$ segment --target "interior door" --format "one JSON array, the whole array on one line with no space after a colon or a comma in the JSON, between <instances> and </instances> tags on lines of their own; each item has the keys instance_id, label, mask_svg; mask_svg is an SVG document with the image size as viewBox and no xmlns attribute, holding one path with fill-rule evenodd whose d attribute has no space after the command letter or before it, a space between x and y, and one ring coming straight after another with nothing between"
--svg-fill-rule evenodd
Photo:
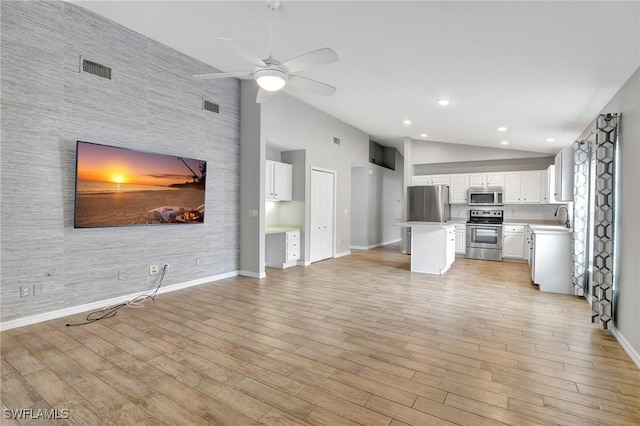
<instances>
[{"instance_id":1,"label":"interior door","mask_svg":"<svg viewBox=\"0 0 640 426\"><path fill-rule=\"evenodd\" d=\"M311 171L310 191L311 195L310 204L310 221L311 225L310 236L310 261L314 262L334 257L334 215L335 207L334 199L335 183L335 173L313 169Z\"/></svg>"}]
</instances>

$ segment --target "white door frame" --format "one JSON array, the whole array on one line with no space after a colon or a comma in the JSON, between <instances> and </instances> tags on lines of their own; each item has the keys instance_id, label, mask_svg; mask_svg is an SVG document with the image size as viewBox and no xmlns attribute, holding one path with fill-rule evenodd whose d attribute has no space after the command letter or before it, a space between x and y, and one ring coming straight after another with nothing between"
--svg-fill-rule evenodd
<instances>
[{"instance_id":1,"label":"white door frame","mask_svg":"<svg viewBox=\"0 0 640 426\"><path fill-rule=\"evenodd\" d=\"M311 190L311 174L314 171L329 173L333 175L333 200L332 223L332 231L331 238L332 236L331 253L332 251L331 257L334 258L336 257L336 241L337 199L337 171L335 170L325 168L316 166L310 166L309 185L309 192L310 196L309 201L309 210L310 214L309 219L309 231L311 231L311 215L312 213L310 208L311 204L311 196L313 196L313 192ZM311 245L309 248L309 265L311 262ZM309 232L309 238L311 238L311 232ZM311 239L309 242L311 243Z\"/></svg>"}]
</instances>

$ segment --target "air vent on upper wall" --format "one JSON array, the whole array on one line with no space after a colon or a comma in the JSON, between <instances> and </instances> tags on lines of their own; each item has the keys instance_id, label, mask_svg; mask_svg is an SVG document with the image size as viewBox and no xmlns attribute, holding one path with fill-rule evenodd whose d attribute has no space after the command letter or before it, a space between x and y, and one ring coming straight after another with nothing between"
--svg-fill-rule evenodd
<instances>
[{"instance_id":1,"label":"air vent on upper wall","mask_svg":"<svg viewBox=\"0 0 640 426\"><path fill-rule=\"evenodd\" d=\"M111 80L111 73L112 69L104 65L81 58L81 63L82 71L88 73L104 78Z\"/></svg>"},{"instance_id":2,"label":"air vent on upper wall","mask_svg":"<svg viewBox=\"0 0 640 426\"><path fill-rule=\"evenodd\" d=\"M340 145L340 139L336 137L334 137L333 140L334 144Z\"/></svg>"},{"instance_id":3,"label":"air vent on upper wall","mask_svg":"<svg viewBox=\"0 0 640 426\"><path fill-rule=\"evenodd\" d=\"M209 111L216 113L219 113L219 105L209 101L205 100L203 100L203 109Z\"/></svg>"}]
</instances>

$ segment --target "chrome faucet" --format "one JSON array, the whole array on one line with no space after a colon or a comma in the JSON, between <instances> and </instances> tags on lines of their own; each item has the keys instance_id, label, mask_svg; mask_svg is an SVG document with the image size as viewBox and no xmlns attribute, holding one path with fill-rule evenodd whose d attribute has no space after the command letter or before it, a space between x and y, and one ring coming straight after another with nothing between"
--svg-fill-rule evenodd
<instances>
[{"instance_id":1,"label":"chrome faucet","mask_svg":"<svg viewBox=\"0 0 640 426\"><path fill-rule=\"evenodd\" d=\"M569 211L567 206L565 205L560 205L556 210L554 214L555 217L557 217L560 210L560 209L564 208L564 209L566 213L565 227L568 228L570 228L571 227Z\"/></svg>"}]
</instances>

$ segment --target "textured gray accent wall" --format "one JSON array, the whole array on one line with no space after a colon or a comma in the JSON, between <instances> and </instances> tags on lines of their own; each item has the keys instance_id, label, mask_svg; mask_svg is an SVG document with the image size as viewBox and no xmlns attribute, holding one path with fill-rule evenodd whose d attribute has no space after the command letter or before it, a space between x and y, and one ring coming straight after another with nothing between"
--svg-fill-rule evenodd
<instances>
[{"instance_id":1,"label":"textured gray accent wall","mask_svg":"<svg viewBox=\"0 0 640 426\"><path fill-rule=\"evenodd\" d=\"M158 276L148 276L148 265L170 263L170 271L165 281L166 286L239 270L239 164L240 86L236 79L204 82L192 81L190 75L216 71L206 65L79 7L65 2L37 2L3 1L1 5L2 58L1 101L2 110L1 137L1 322L151 289L156 285ZM73 229L76 139L206 160L208 164L205 224L198 225L81 229ZM112 81L79 71L80 57L112 67ZM220 105L220 115L202 109L203 97ZM20 298L19 286L35 287L35 296Z\"/></svg>"}]
</instances>

